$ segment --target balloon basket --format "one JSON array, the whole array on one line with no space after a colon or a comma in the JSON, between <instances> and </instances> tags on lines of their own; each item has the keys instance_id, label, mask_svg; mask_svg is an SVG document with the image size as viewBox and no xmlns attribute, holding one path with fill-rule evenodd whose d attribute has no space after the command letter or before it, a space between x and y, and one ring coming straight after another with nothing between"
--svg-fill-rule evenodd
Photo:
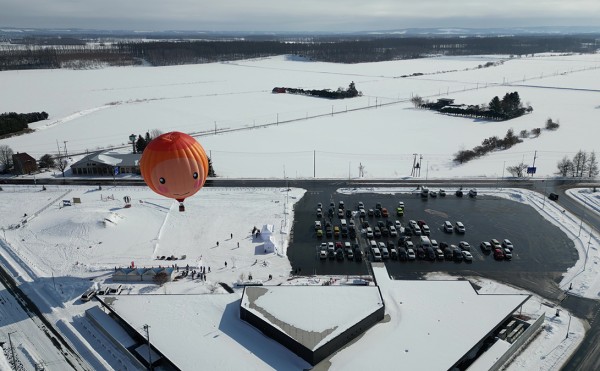
<instances>
[{"instance_id":1,"label":"balloon basket","mask_svg":"<svg viewBox=\"0 0 600 371\"><path fill-rule=\"evenodd\" d=\"M180 202L179 206L179 210L180 212L184 212L185 211L185 207L182 202L181 204Z\"/></svg>"}]
</instances>

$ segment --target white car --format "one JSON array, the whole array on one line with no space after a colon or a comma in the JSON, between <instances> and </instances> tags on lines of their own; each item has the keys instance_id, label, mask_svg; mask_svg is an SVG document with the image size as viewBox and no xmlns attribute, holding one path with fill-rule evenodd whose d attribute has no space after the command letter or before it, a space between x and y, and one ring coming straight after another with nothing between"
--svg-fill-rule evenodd
<instances>
[{"instance_id":1,"label":"white car","mask_svg":"<svg viewBox=\"0 0 600 371\"><path fill-rule=\"evenodd\" d=\"M416 256L414 250L412 248L408 248L407 251L408 260L415 260L416 258Z\"/></svg>"},{"instance_id":2,"label":"white car","mask_svg":"<svg viewBox=\"0 0 600 371\"><path fill-rule=\"evenodd\" d=\"M480 245L481 249L485 251L490 251L492 250L492 246L489 242L485 241L482 241Z\"/></svg>"},{"instance_id":3,"label":"white car","mask_svg":"<svg viewBox=\"0 0 600 371\"><path fill-rule=\"evenodd\" d=\"M466 231L466 229L463 223L459 221L458 220L455 224L455 228L458 233L465 233Z\"/></svg>"},{"instance_id":4,"label":"white car","mask_svg":"<svg viewBox=\"0 0 600 371\"><path fill-rule=\"evenodd\" d=\"M460 246L461 250L465 250L470 251L470 244L468 242L464 241L460 241L459 244L459 248Z\"/></svg>"},{"instance_id":5,"label":"white car","mask_svg":"<svg viewBox=\"0 0 600 371\"><path fill-rule=\"evenodd\" d=\"M398 235L396 228L394 226L390 226L389 228L389 232L390 236L395 237Z\"/></svg>"},{"instance_id":6,"label":"white car","mask_svg":"<svg viewBox=\"0 0 600 371\"><path fill-rule=\"evenodd\" d=\"M366 237L368 238L372 238L374 237L373 230L371 227L367 227L366 232Z\"/></svg>"},{"instance_id":7,"label":"white car","mask_svg":"<svg viewBox=\"0 0 600 371\"><path fill-rule=\"evenodd\" d=\"M504 239L502 243L502 247L510 249L512 251L514 247L512 243L509 239Z\"/></svg>"},{"instance_id":8,"label":"white car","mask_svg":"<svg viewBox=\"0 0 600 371\"><path fill-rule=\"evenodd\" d=\"M472 261L473 258L471 253L468 251L464 250L462 251L463 259L466 261Z\"/></svg>"}]
</instances>

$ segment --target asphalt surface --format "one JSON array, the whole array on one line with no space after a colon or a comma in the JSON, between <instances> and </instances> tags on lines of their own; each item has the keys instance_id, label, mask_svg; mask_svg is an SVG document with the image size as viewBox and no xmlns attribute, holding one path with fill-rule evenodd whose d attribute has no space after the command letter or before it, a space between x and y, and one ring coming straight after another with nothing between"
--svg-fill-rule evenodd
<instances>
[{"instance_id":1,"label":"asphalt surface","mask_svg":"<svg viewBox=\"0 0 600 371\"><path fill-rule=\"evenodd\" d=\"M469 242L473 256L473 263L460 262L419 260L406 262L391 259L384 262L391 276L398 279L407 278L417 279L429 272L441 271L457 275L480 275L527 288L548 296L558 297L563 292L557 284L561 274L574 264L578 257L572 241L558 228L547 222L533 209L526 205L494 197L461 198L451 195L423 200L420 196L403 194L396 195L386 194L327 195L320 193L309 193L296 206L293 239L287 254L294 270L298 268L305 273L345 275L368 274L366 265L352 261L320 260L316 253L316 248L322 242L338 240L316 237L314 226L316 204L321 201L327 209L332 197L336 205L340 200L355 211L359 200L368 208L373 208L379 202L393 212L398 201L405 202L405 215L399 218L392 214L388 219L399 220L405 227L410 219L426 221L431 229L431 238L441 242L458 245L459 241ZM484 253L479 246L481 241L489 241L493 238L511 240L515 246L512 260L497 261L488 253ZM467 230L466 234L444 233L441 226L445 220L463 222ZM367 240L363 234L359 234L358 242L368 257ZM392 241L397 245L397 237L382 237L376 241ZM365 218L372 226L384 218ZM340 221L336 215L332 220L332 225L339 225ZM412 241L417 246L419 237L413 236ZM356 225L360 224L359 218L355 217ZM340 238L342 242L351 240Z\"/></svg>"}]
</instances>

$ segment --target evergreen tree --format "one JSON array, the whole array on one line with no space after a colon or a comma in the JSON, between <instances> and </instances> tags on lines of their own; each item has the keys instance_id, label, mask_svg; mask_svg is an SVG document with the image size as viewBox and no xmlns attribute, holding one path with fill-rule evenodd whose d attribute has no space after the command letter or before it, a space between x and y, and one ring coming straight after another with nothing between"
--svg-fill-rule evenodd
<instances>
[{"instance_id":1,"label":"evergreen tree","mask_svg":"<svg viewBox=\"0 0 600 371\"><path fill-rule=\"evenodd\" d=\"M146 145L148 145L152 139L149 132L147 131L145 135L145 139Z\"/></svg>"},{"instance_id":2,"label":"evergreen tree","mask_svg":"<svg viewBox=\"0 0 600 371\"><path fill-rule=\"evenodd\" d=\"M489 105L489 109L493 112L498 114L502 113L502 105L500 100L497 95L490 101Z\"/></svg>"},{"instance_id":3,"label":"evergreen tree","mask_svg":"<svg viewBox=\"0 0 600 371\"><path fill-rule=\"evenodd\" d=\"M144 138L140 135L139 135L137 140L136 143L136 149L138 153L142 153L145 148L147 144Z\"/></svg>"},{"instance_id":4,"label":"evergreen tree","mask_svg":"<svg viewBox=\"0 0 600 371\"><path fill-rule=\"evenodd\" d=\"M55 166L55 161L51 154L46 154L42 156L41 156L39 160L39 167L42 168L51 168Z\"/></svg>"},{"instance_id":5,"label":"evergreen tree","mask_svg":"<svg viewBox=\"0 0 600 371\"><path fill-rule=\"evenodd\" d=\"M208 158L208 167L209 165L208 173L208 177L216 177L216 174L213 167L211 158L209 156Z\"/></svg>"}]
</instances>

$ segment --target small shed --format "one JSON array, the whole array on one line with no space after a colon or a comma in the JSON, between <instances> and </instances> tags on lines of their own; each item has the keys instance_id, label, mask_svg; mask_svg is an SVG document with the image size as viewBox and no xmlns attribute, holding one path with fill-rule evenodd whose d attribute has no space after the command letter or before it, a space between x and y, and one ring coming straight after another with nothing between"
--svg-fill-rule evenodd
<instances>
[{"instance_id":1,"label":"small shed","mask_svg":"<svg viewBox=\"0 0 600 371\"><path fill-rule=\"evenodd\" d=\"M265 254L270 253L274 253L276 248L276 244L275 243L273 240L272 235L270 238L263 243L264 252Z\"/></svg>"}]
</instances>

